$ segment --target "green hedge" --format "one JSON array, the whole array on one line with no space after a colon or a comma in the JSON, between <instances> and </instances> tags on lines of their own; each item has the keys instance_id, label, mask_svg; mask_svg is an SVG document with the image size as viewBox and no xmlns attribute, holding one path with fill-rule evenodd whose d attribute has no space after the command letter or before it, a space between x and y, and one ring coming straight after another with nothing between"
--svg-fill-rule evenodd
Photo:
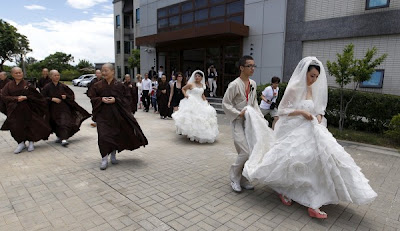
<instances>
[{"instance_id":1,"label":"green hedge","mask_svg":"<svg viewBox=\"0 0 400 231\"><path fill-rule=\"evenodd\" d=\"M399 114L395 116L394 116L391 121L389 125L389 130L385 132L388 137L392 139L396 142L400 144L400 114Z\"/></svg>"},{"instance_id":2,"label":"green hedge","mask_svg":"<svg viewBox=\"0 0 400 231\"><path fill-rule=\"evenodd\" d=\"M73 70L74 69L70 70L65 70L60 73L61 77L60 75L60 80L63 81L70 81L80 76L82 74L77 70Z\"/></svg>"},{"instance_id":3,"label":"green hedge","mask_svg":"<svg viewBox=\"0 0 400 231\"><path fill-rule=\"evenodd\" d=\"M400 111L400 96L380 94L367 92L357 91L354 98L347 111L347 116L344 127L360 131L366 131L378 133L382 133L388 130L390 122L394 116L396 116ZM339 121L340 97L340 89L336 88L329 88L328 92L329 98L325 117L326 116L329 125L332 125L338 127ZM277 101L279 103L283 95L287 85L284 83L279 85L280 90ZM344 90L344 98L347 102L351 97L353 93L351 90ZM261 93L267 85L261 85L257 87L258 98L259 102Z\"/></svg>"}]
</instances>

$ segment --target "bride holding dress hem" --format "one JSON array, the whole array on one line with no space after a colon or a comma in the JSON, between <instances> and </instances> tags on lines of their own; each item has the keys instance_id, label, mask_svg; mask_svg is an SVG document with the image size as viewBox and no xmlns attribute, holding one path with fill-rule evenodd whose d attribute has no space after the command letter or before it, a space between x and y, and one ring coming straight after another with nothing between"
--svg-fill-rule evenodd
<instances>
[{"instance_id":1,"label":"bride holding dress hem","mask_svg":"<svg viewBox=\"0 0 400 231\"><path fill-rule=\"evenodd\" d=\"M327 214L319 209L322 205L337 204L342 201L363 204L373 201L377 195L362 172L353 159L336 140L323 124L325 111L328 99L328 90L325 70L321 62L315 57L306 57L299 62L289 82L278 109L279 119L275 127L275 131L269 130L263 126L258 125L254 120L262 124L256 113L251 110L246 111L246 127L249 131L249 145L252 149L249 159L245 164L243 174L249 181L257 181L268 186L278 193L281 200L285 205L292 205L292 200L307 207L310 216L321 219L327 218ZM263 140L259 137L268 137Z\"/></svg>"}]
</instances>

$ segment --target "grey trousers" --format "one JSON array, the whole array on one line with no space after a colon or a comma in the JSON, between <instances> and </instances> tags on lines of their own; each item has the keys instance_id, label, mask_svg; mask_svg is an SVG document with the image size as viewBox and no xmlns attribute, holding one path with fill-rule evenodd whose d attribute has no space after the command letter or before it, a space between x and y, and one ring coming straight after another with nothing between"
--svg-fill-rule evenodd
<instances>
[{"instance_id":1,"label":"grey trousers","mask_svg":"<svg viewBox=\"0 0 400 231\"><path fill-rule=\"evenodd\" d=\"M245 136L245 130L244 119L240 118L238 118L232 122L232 127L234 144L238 155L235 162L231 165L230 173L230 177L231 181L238 183L243 182L248 180L244 177L242 177L242 173L245 162L248 160L249 156L249 149L247 140Z\"/></svg>"}]
</instances>

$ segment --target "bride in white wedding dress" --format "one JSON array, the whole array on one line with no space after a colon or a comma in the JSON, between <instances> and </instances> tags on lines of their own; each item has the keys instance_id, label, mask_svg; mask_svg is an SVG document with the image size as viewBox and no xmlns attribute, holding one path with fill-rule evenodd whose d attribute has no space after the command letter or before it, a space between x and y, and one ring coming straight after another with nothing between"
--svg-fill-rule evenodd
<instances>
[{"instance_id":1,"label":"bride in white wedding dress","mask_svg":"<svg viewBox=\"0 0 400 231\"><path fill-rule=\"evenodd\" d=\"M203 72L197 69L191 76L187 84L182 89L183 94L185 95L185 99L181 100L179 106L179 110L173 113L172 116L175 122L177 133L178 134L186 135L191 141L196 141L200 143L213 143L218 135L219 133L216 114L216 110L211 106L208 103L203 93L206 86Z\"/></svg>"},{"instance_id":2,"label":"bride in white wedding dress","mask_svg":"<svg viewBox=\"0 0 400 231\"><path fill-rule=\"evenodd\" d=\"M279 117L273 136L272 131L252 121L258 120L259 116L249 109L246 114L246 125L248 130L254 130L245 134L260 133L256 136L249 137L249 146L253 147L249 160L245 164L243 175L251 181L257 181L270 187L278 193L281 200L285 205L292 205L292 200L309 208L308 212L311 217L322 218L327 218L327 214L319 210L321 206L329 204L336 204L342 201L363 204L373 201L377 195L370 186L366 178L352 158L321 123L324 115L328 99L326 73L322 64L316 57L306 57L299 62L289 82L278 109ZM269 138L259 141L260 136L265 136Z\"/></svg>"}]
</instances>

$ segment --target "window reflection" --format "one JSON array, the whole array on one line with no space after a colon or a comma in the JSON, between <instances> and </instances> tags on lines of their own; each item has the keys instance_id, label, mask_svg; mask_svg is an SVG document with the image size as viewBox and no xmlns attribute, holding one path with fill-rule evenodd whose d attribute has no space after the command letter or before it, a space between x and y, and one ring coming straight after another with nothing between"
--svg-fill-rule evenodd
<instances>
[{"instance_id":1,"label":"window reflection","mask_svg":"<svg viewBox=\"0 0 400 231\"><path fill-rule=\"evenodd\" d=\"M202 9L204 10L199 10L195 12L195 19L196 21L200 21L208 18L208 9Z\"/></svg>"},{"instance_id":2,"label":"window reflection","mask_svg":"<svg viewBox=\"0 0 400 231\"><path fill-rule=\"evenodd\" d=\"M243 0L238 1L234 2L228 4L227 9L227 14L233 14L237 13L244 12L244 5Z\"/></svg>"},{"instance_id":3,"label":"window reflection","mask_svg":"<svg viewBox=\"0 0 400 231\"><path fill-rule=\"evenodd\" d=\"M210 17L215 17L224 16L225 14L225 5L217 5L219 6L212 7L210 10Z\"/></svg>"}]
</instances>

